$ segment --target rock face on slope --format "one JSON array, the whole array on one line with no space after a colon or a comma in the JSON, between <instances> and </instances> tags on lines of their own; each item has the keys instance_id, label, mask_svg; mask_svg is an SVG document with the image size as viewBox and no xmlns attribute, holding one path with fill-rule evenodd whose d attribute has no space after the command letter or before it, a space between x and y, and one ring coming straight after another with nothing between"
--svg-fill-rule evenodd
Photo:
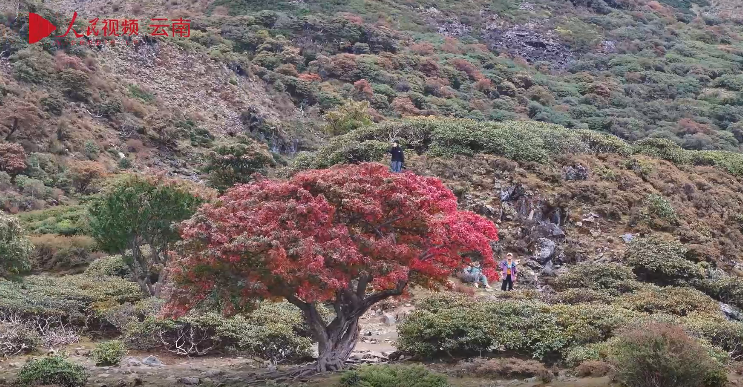
<instances>
[{"instance_id":1,"label":"rock face on slope","mask_svg":"<svg viewBox=\"0 0 743 387\"><path fill-rule=\"evenodd\" d=\"M523 25L516 25L509 28L491 26L487 31L485 38L491 48L498 51L504 52L522 57L530 63L541 62L548 62L552 64L554 68L565 68L572 62L574 55L568 47L559 41L553 31L541 32L536 25L530 24Z\"/></svg>"}]
</instances>

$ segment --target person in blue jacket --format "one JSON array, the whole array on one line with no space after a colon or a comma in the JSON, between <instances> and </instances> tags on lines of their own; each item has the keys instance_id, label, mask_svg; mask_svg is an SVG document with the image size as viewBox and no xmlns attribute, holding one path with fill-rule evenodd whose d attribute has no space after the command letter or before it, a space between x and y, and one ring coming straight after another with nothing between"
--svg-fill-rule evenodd
<instances>
[{"instance_id":1,"label":"person in blue jacket","mask_svg":"<svg viewBox=\"0 0 743 387\"><path fill-rule=\"evenodd\" d=\"M463 275L462 280L467 283L474 283L476 287L481 283L486 290L487 291L491 291L491 286L489 285L487 277L483 274L480 262L474 261L472 264L465 268Z\"/></svg>"}]
</instances>

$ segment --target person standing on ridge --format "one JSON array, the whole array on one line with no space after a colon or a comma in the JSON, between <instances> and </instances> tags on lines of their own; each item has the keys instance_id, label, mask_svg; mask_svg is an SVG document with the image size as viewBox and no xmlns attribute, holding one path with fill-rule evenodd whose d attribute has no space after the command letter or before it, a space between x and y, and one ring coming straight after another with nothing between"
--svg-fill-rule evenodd
<instances>
[{"instance_id":1,"label":"person standing on ridge","mask_svg":"<svg viewBox=\"0 0 743 387\"><path fill-rule=\"evenodd\" d=\"M392 144L392 148L387 152L391 153L391 171L395 173L401 172L404 161L404 153L403 149L399 146L399 142L395 139Z\"/></svg>"},{"instance_id":2,"label":"person standing on ridge","mask_svg":"<svg viewBox=\"0 0 743 387\"><path fill-rule=\"evenodd\" d=\"M516 280L517 274L517 267L516 263L513 259L513 254L509 252L506 256L506 260L502 261L500 265L502 273L503 280L501 290L506 291L506 290L510 291L513 290L513 284Z\"/></svg>"}]
</instances>

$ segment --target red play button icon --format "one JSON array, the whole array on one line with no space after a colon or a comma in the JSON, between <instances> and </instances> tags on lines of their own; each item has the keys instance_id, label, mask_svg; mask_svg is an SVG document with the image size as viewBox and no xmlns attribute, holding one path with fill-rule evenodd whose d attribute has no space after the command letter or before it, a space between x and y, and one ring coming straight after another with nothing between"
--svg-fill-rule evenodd
<instances>
[{"instance_id":1,"label":"red play button icon","mask_svg":"<svg viewBox=\"0 0 743 387\"><path fill-rule=\"evenodd\" d=\"M56 28L53 24L44 18L37 14L33 13L29 13L29 27L28 31L29 39L29 44L33 44L50 35Z\"/></svg>"}]
</instances>

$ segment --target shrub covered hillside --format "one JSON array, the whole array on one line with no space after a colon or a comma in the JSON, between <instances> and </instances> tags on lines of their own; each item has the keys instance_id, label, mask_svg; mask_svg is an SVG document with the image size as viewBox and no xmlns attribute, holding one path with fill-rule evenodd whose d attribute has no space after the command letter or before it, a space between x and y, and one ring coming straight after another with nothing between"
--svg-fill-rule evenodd
<instances>
[{"instance_id":1,"label":"shrub covered hillside","mask_svg":"<svg viewBox=\"0 0 743 387\"><path fill-rule=\"evenodd\" d=\"M743 85L740 74L743 46L740 39L743 23L739 12L730 11L725 1L689 0L573 0L545 1L485 0L431 2L410 0L398 2L370 1L213 1L186 2L129 2L60 2L50 11L60 11L59 23L66 25L73 10L83 14L148 17L165 12L170 16L189 17L195 30L190 38L167 41L192 55L207 56L227 65L236 79L225 91L243 86L242 77L258 77L277 93L289 97L296 107L330 110L346 99L367 100L380 117L423 114L497 120L526 118L613 133L630 140L652 137L667 138L689 149L738 149L743 133L740 123ZM157 140L161 137L149 119L139 123L141 107L120 100L125 96L139 102L164 98L173 91L137 83L106 91L106 97L82 89L69 91L67 96L84 102L91 97L98 107L97 115L119 116L115 101L124 103L119 109L135 116L126 121L130 127L145 126ZM33 74L32 57L37 64L47 56L25 50L22 43L10 45L6 51L14 65L13 77L22 82L44 83ZM197 129L212 131L208 117L191 117L195 127L174 125L185 118L173 117L170 131L186 134ZM85 73L92 83L99 77L90 60L84 65L67 59L61 66ZM5 20L11 30L22 30L23 21ZM69 71L62 77L70 81L83 76ZM239 116L233 116L228 127L240 126ZM83 59L102 55L78 53ZM217 96L228 102L235 97ZM154 42L154 48L167 42Z\"/></svg>"}]
</instances>

